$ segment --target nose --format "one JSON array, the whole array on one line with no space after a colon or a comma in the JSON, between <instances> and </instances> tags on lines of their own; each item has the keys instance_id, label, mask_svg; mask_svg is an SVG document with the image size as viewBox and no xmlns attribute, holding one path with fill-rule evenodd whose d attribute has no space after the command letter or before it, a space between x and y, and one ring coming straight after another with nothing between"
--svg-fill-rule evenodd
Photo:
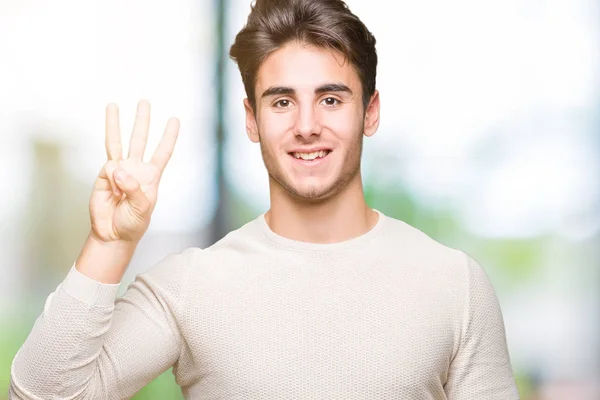
<instances>
[{"instance_id":1,"label":"nose","mask_svg":"<svg viewBox=\"0 0 600 400\"><path fill-rule=\"evenodd\" d=\"M296 116L295 127L295 131L296 135L308 138L313 135L319 135L321 132L321 127L317 113L314 106L311 104L305 104L298 107L298 112Z\"/></svg>"}]
</instances>

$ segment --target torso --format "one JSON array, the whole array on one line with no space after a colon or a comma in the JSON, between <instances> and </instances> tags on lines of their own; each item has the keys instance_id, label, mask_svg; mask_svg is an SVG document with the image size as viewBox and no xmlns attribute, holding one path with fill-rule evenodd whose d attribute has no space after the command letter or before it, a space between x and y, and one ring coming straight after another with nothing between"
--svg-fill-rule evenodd
<instances>
[{"instance_id":1,"label":"torso","mask_svg":"<svg viewBox=\"0 0 600 400\"><path fill-rule=\"evenodd\" d=\"M186 314L180 326L186 343L175 371L187 399L198 399L445 399L443 387L460 332L458 288L450 284L459 270L426 262L419 264L402 248L379 251L368 246L331 254L305 252L291 254L282 248L267 251L250 243L240 252L225 247L202 253L202 265L192 266L189 279L195 285L186 289ZM387 246L385 239L378 246Z\"/></svg>"}]
</instances>

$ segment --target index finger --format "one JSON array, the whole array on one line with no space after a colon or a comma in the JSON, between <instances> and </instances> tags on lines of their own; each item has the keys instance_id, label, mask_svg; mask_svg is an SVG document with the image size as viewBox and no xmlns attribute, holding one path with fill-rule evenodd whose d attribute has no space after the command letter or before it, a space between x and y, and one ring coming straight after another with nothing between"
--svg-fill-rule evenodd
<instances>
[{"instance_id":1,"label":"index finger","mask_svg":"<svg viewBox=\"0 0 600 400\"><path fill-rule=\"evenodd\" d=\"M106 114L105 127L106 131L105 138L105 144L108 160L121 160L122 154L121 136L119 122L119 111L118 106L114 103L109 103L106 108Z\"/></svg>"},{"instance_id":2,"label":"index finger","mask_svg":"<svg viewBox=\"0 0 600 400\"><path fill-rule=\"evenodd\" d=\"M180 125L178 118L170 118L165 129L164 133L158 146L154 153L150 162L159 168L161 172L164 170L172 154L178 134Z\"/></svg>"}]
</instances>

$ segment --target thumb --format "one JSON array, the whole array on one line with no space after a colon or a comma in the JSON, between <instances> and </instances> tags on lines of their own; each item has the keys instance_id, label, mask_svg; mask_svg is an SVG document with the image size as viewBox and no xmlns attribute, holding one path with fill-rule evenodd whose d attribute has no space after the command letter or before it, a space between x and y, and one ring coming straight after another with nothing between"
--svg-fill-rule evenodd
<instances>
[{"instance_id":1,"label":"thumb","mask_svg":"<svg viewBox=\"0 0 600 400\"><path fill-rule=\"evenodd\" d=\"M141 189L138 181L130 175L126 173L123 169L120 168L115 170L114 175L114 179L119 188L130 200L130 202L133 207L140 215L144 215L149 208L150 205L149 201Z\"/></svg>"}]
</instances>

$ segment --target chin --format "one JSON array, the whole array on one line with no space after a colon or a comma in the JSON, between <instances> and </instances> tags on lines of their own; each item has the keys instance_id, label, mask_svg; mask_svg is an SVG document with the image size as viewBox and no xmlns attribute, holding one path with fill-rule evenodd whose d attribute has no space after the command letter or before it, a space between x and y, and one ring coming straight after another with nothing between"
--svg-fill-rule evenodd
<instances>
[{"instance_id":1,"label":"chin","mask_svg":"<svg viewBox=\"0 0 600 400\"><path fill-rule=\"evenodd\" d=\"M289 193L295 198L302 201L314 203L318 203L326 200L334 196L338 191L334 185L330 184L331 185L298 185L288 188L291 190L285 190Z\"/></svg>"},{"instance_id":2,"label":"chin","mask_svg":"<svg viewBox=\"0 0 600 400\"><path fill-rule=\"evenodd\" d=\"M321 203L332 198L343 191L348 182L343 179L339 175L333 176L332 175L319 177L296 177L291 174L287 175L276 172L281 172L277 170L269 174L271 181L278 189L282 194L286 194L295 201L305 203Z\"/></svg>"}]
</instances>

